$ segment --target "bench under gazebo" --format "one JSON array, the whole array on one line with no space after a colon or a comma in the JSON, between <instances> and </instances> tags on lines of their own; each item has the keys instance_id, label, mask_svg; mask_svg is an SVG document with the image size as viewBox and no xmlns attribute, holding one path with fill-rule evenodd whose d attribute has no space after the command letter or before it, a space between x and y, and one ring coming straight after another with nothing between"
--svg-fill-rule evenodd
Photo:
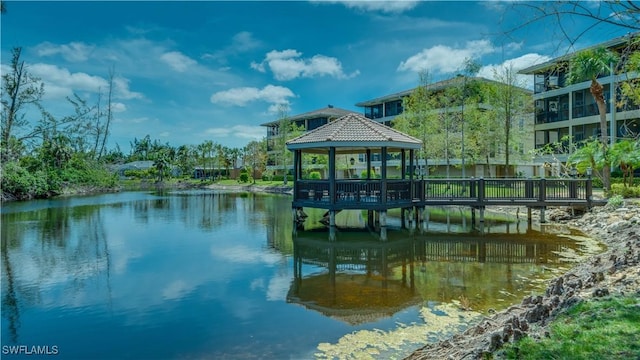
<instances>
[{"instance_id":1,"label":"bench under gazebo","mask_svg":"<svg viewBox=\"0 0 640 360\"><path fill-rule=\"evenodd\" d=\"M414 173L414 151L422 147L422 141L358 114L348 114L287 142L287 148L294 153L294 183L292 207L295 221L303 221L303 207L326 209L331 239L335 236L335 216L337 212L348 209L368 211L368 225L372 226L376 218L379 223L381 239L386 241L386 222L387 210L395 208L406 209L413 207L415 198Z\"/></svg>"}]
</instances>

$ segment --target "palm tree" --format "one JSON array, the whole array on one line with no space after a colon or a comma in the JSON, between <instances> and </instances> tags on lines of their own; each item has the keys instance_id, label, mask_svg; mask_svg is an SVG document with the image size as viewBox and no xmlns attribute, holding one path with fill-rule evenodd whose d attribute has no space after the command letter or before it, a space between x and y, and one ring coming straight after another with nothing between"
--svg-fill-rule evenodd
<instances>
[{"instance_id":1,"label":"palm tree","mask_svg":"<svg viewBox=\"0 0 640 360\"><path fill-rule=\"evenodd\" d=\"M634 169L640 167L640 144L637 139L624 139L614 144L610 149L612 165L619 167L623 174L623 184L625 187L629 186L629 187L633 186Z\"/></svg>"},{"instance_id":2,"label":"palm tree","mask_svg":"<svg viewBox=\"0 0 640 360\"><path fill-rule=\"evenodd\" d=\"M608 158L608 140L606 110L606 105L603 85L598 82L597 78L599 75L608 74L611 70L611 64L617 62L617 56L607 49L600 47L601 48L589 49L579 52L572 57L570 61L570 67L568 77L569 83L576 83L591 80L590 91L598 107L600 118L600 140L602 145L602 149L605 156L602 175L603 187L608 193L611 189L610 178L610 161Z\"/></svg>"}]
</instances>

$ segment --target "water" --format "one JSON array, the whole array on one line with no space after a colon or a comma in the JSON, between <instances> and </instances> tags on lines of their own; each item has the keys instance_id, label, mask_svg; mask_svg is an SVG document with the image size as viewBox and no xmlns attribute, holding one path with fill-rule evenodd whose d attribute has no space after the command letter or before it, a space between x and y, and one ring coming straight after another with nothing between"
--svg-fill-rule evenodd
<instances>
[{"instance_id":1,"label":"water","mask_svg":"<svg viewBox=\"0 0 640 360\"><path fill-rule=\"evenodd\" d=\"M579 253L583 245L571 239L576 234L546 235L526 228L509 235L491 233L484 236L409 233L399 229L391 229L388 244L377 241L375 233L339 231L337 243L328 243L325 231L304 231L293 238L289 196L223 193L211 190L161 193L133 192L2 204L2 354L6 356L11 345L38 346L56 351L61 358L82 359L115 358L156 359L160 358L291 359L313 358L320 343L336 343L346 334L361 330L379 329L391 332L399 323L420 322L422 307L466 299L479 311L507 306L542 284L553 273L567 266L571 258L561 253Z\"/></svg>"}]
</instances>

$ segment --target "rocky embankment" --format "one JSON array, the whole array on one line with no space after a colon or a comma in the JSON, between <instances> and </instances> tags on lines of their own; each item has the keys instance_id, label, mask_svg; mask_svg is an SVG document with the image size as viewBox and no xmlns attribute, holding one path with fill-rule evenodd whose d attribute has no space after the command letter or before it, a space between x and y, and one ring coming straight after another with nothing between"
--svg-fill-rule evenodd
<instances>
[{"instance_id":1,"label":"rocky embankment","mask_svg":"<svg viewBox=\"0 0 640 360\"><path fill-rule=\"evenodd\" d=\"M540 338L548 335L547 325L559 314L572 305L590 298L621 295L634 295L640 299L640 205L628 205L616 208L608 206L595 208L581 216L573 217L568 211L557 209L549 212L549 219L554 222L567 224L600 241L607 246L607 250L577 265L561 276L551 280L544 294L524 298L521 303L484 319L464 332L438 343L430 344L414 352L406 359L483 359L499 350L505 343L515 341L525 336Z\"/></svg>"}]
</instances>

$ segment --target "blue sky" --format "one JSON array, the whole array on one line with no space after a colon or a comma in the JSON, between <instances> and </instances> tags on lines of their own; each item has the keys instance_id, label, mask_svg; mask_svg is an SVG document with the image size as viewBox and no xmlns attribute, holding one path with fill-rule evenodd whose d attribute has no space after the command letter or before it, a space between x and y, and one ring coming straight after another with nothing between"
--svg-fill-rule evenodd
<instances>
[{"instance_id":1,"label":"blue sky","mask_svg":"<svg viewBox=\"0 0 640 360\"><path fill-rule=\"evenodd\" d=\"M522 8L514 9L511 2L409 1L342 2L338 1L224 2L218 1L168 2L161 1L63 2L9 1L1 22L1 47L2 73L6 72L12 48L20 45L29 71L44 80L46 93L43 104L57 119L74 113L64 98L75 93L93 103L99 91L106 92L110 68L114 73L114 117L108 147L113 148L117 143L126 154L134 138L150 137L175 146L213 141L229 147L242 147L252 140L264 137L267 131L260 124L278 119L278 108L288 107L287 115L294 115L331 105L360 112L355 103L416 87L420 70L428 70L434 81L456 76L465 58L473 58L484 66L479 75L490 78L494 68L506 64L521 68L564 54L568 50L557 27L549 23L538 23L506 36L501 33L527 18ZM596 27L578 40L577 50L627 33L623 28ZM577 34L591 24L585 21L565 24ZM28 118L36 122L41 116L30 110Z\"/></svg>"}]
</instances>

